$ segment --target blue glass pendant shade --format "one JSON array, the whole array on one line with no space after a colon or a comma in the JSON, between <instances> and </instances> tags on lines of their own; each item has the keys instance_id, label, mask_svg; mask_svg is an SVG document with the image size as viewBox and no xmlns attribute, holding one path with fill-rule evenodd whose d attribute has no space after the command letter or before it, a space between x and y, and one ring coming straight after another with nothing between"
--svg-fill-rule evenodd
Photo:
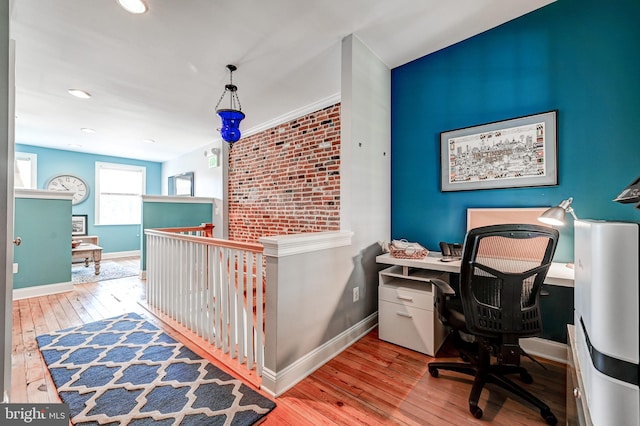
<instances>
[{"instance_id":1,"label":"blue glass pendant shade","mask_svg":"<svg viewBox=\"0 0 640 426\"><path fill-rule=\"evenodd\" d=\"M245 114L241 111L233 109L220 109L216 111L222 121L222 125L220 132L223 140L232 143L238 141L241 137L241 133L239 127L241 121L245 118Z\"/></svg>"}]
</instances>

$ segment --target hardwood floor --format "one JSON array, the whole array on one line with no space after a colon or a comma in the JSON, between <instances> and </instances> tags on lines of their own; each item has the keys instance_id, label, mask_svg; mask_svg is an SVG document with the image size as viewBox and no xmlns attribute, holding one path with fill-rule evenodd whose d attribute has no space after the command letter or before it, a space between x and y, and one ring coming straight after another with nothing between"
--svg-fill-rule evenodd
<instances>
[{"instance_id":1,"label":"hardwood floor","mask_svg":"<svg viewBox=\"0 0 640 426\"><path fill-rule=\"evenodd\" d=\"M470 389L471 378L455 373L441 372L439 378L432 378L427 371L427 363L434 358L378 340L376 329L275 400L277 405L262 424L267 425L465 425L472 424L519 425L544 424L538 412L491 385L484 390L480 402L485 414L480 421L472 417L467 408L467 400ZM42 403L60 401L39 353L35 337L40 334L129 312L138 312L201 355L222 368L231 371L187 338L158 320L138 303L144 301L145 291L144 282L135 277L77 285L72 292L15 301L13 308L12 401ZM534 378L534 383L526 386L549 405L561 424L565 423L565 365L544 361L545 370L528 360L522 361ZM120 262L138 263L138 259L124 259ZM455 355L452 351L445 348L444 355Z\"/></svg>"}]
</instances>

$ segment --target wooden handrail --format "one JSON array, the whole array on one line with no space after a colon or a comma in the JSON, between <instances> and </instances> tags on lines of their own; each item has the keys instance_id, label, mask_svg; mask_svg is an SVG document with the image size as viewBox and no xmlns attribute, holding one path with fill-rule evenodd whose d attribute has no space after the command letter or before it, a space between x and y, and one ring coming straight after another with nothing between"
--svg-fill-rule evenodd
<instances>
[{"instance_id":1,"label":"wooden handrail","mask_svg":"<svg viewBox=\"0 0 640 426\"><path fill-rule=\"evenodd\" d=\"M262 253L264 249L263 245L258 243L251 243L234 241L200 236L179 234L182 232L201 229L197 227L187 227L183 228L171 228L149 229L144 229L145 235L163 236L178 240L195 242L215 246L227 248L238 249L256 253Z\"/></svg>"},{"instance_id":2,"label":"wooden handrail","mask_svg":"<svg viewBox=\"0 0 640 426\"><path fill-rule=\"evenodd\" d=\"M210 223L203 223L199 226L181 227L155 228L162 231L178 233L189 232L203 232L205 237L213 237L213 231L214 225Z\"/></svg>"}]
</instances>

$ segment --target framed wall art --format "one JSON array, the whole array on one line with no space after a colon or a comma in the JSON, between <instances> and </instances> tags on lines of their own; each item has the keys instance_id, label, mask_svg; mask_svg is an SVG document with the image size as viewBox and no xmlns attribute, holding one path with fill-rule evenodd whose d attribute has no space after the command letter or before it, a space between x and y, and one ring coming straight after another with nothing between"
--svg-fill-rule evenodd
<instances>
[{"instance_id":1,"label":"framed wall art","mask_svg":"<svg viewBox=\"0 0 640 426\"><path fill-rule=\"evenodd\" d=\"M557 110L552 111L459 129L441 132L440 136L441 168L441 192L487 189L544 186L558 185L557 148Z\"/></svg>"},{"instance_id":2,"label":"framed wall art","mask_svg":"<svg viewBox=\"0 0 640 426\"><path fill-rule=\"evenodd\" d=\"M84 214L85 215L72 215L72 236L87 236L87 219L88 215Z\"/></svg>"}]
</instances>

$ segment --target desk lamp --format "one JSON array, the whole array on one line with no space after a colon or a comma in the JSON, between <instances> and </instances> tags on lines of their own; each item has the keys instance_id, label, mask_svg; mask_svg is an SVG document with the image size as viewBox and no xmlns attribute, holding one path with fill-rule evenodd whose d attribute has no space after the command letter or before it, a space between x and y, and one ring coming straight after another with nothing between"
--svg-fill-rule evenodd
<instances>
[{"instance_id":1,"label":"desk lamp","mask_svg":"<svg viewBox=\"0 0 640 426\"><path fill-rule=\"evenodd\" d=\"M553 226L564 226L566 222L566 213L570 213L574 220L579 220L571 206L573 199L574 198L570 197L568 199L564 200L557 206L549 208L538 217L538 220L543 223ZM568 263L564 266L573 269L574 266L573 263Z\"/></svg>"},{"instance_id":2,"label":"desk lamp","mask_svg":"<svg viewBox=\"0 0 640 426\"><path fill-rule=\"evenodd\" d=\"M579 220L578 219L571 205L574 198L570 197L568 199L564 200L557 206L550 208L544 212L538 218L539 221L549 225L556 226L561 226L565 225L566 221L566 213L570 213L575 220Z\"/></svg>"}]
</instances>

